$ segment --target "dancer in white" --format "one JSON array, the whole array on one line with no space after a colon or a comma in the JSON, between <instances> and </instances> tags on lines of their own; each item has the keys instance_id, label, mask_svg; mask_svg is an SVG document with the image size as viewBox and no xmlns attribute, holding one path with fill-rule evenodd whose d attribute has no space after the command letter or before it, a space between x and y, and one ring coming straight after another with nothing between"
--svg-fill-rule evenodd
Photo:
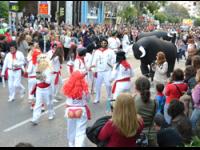
<instances>
[{"instance_id":1,"label":"dancer in white","mask_svg":"<svg viewBox=\"0 0 200 150\"><path fill-rule=\"evenodd\" d=\"M8 69L8 83L9 97L8 101L14 101L16 98L16 90L19 89L20 89L21 98L23 98L25 93L25 89L22 85L21 83L22 69L23 65L24 67L25 62L25 58L22 52L18 51L17 50L16 42L12 41L9 45L10 47L10 51L6 56L4 60L4 62L2 72L2 78L3 76L4 78L6 69Z\"/></svg>"},{"instance_id":2,"label":"dancer in white","mask_svg":"<svg viewBox=\"0 0 200 150\"><path fill-rule=\"evenodd\" d=\"M66 107L65 116L67 119L67 136L68 146L71 147L83 147L87 145L85 145L86 133L87 121L91 119L90 110L88 106L87 105L89 98L88 84L86 82L85 78L85 74L83 74L79 71L74 71L71 75L69 79L65 82L62 90L67 99L66 100Z\"/></svg>"}]
</instances>

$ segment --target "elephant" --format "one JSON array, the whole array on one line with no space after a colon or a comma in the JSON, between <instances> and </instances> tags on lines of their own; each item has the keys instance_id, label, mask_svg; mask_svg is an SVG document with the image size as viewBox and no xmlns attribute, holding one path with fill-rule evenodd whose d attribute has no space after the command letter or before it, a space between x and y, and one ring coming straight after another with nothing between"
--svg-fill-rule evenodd
<instances>
[{"instance_id":1,"label":"elephant","mask_svg":"<svg viewBox=\"0 0 200 150\"><path fill-rule=\"evenodd\" d=\"M165 53L167 62L168 62L168 73L167 71L168 77L172 71L173 72L176 59L177 50L176 46L172 43L168 41L162 40L154 36L147 36L149 37L144 37L139 40L134 44L133 43L132 51L133 49L133 53L136 59L140 59L141 63L140 69L141 69L142 74L148 76L149 78L149 74L151 76L153 72L152 73L151 66L152 64L156 59L157 52L161 51ZM148 64L150 66L150 70L148 66Z\"/></svg>"},{"instance_id":2,"label":"elephant","mask_svg":"<svg viewBox=\"0 0 200 150\"><path fill-rule=\"evenodd\" d=\"M137 41L142 38L145 37L151 36L155 36L160 39L167 40L165 41L170 41L175 44L176 38L177 37L176 32L169 32L169 33L162 31L154 31L152 32L144 32L140 33L136 39L136 41Z\"/></svg>"}]
</instances>

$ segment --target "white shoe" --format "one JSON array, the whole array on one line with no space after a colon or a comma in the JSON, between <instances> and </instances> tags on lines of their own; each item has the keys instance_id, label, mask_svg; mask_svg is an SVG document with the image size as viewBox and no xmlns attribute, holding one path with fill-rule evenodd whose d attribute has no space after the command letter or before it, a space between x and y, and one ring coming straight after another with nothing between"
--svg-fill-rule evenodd
<instances>
[{"instance_id":1,"label":"white shoe","mask_svg":"<svg viewBox=\"0 0 200 150\"><path fill-rule=\"evenodd\" d=\"M11 102L15 100L11 98L9 98L8 102Z\"/></svg>"},{"instance_id":2,"label":"white shoe","mask_svg":"<svg viewBox=\"0 0 200 150\"><path fill-rule=\"evenodd\" d=\"M53 99L54 104L55 103L58 103L59 101L55 99Z\"/></svg>"},{"instance_id":3,"label":"white shoe","mask_svg":"<svg viewBox=\"0 0 200 150\"><path fill-rule=\"evenodd\" d=\"M54 118L54 116L52 115L48 117L49 120L53 120Z\"/></svg>"},{"instance_id":4,"label":"white shoe","mask_svg":"<svg viewBox=\"0 0 200 150\"><path fill-rule=\"evenodd\" d=\"M21 93L20 98L24 98L25 94L25 91Z\"/></svg>"},{"instance_id":5,"label":"white shoe","mask_svg":"<svg viewBox=\"0 0 200 150\"><path fill-rule=\"evenodd\" d=\"M33 121L32 119L31 124L32 122L32 125L36 126L34 125L38 125L38 121Z\"/></svg>"}]
</instances>

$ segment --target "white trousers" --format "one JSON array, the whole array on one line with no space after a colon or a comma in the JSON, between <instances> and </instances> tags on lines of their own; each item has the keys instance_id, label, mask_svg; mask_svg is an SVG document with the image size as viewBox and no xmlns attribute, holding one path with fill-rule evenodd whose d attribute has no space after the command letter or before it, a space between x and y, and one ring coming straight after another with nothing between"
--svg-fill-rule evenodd
<instances>
[{"instance_id":1,"label":"white trousers","mask_svg":"<svg viewBox=\"0 0 200 150\"><path fill-rule=\"evenodd\" d=\"M16 90L19 89L20 93L20 94L24 94L23 93L25 89L23 85L21 83L21 70L14 71L10 70L8 70L8 85L9 95L9 99L15 99L16 94Z\"/></svg>"},{"instance_id":2,"label":"white trousers","mask_svg":"<svg viewBox=\"0 0 200 150\"><path fill-rule=\"evenodd\" d=\"M69 107L66 109L66 113L67 113L69 108L72 109L82 108L83 112L81 118L75 119L73 119L67 118L67 134L68 146L71 147L85 147L86 132L87 122L87 116L85 107Z\"/></svg>"},{"instance_id":3,"label":"white trousers","mask_svg":"<svg viewBox=\"0 0 200 150\"><path fill-rule=\"evenodd\" d=\"M28 78L28 99L30 100L34 100L35 99L34 95L31 95L31 93L33 89L34 88L37 81L36 82L36 78Z\"/></svg>"},{"instance_id":4,"label":"white trousers","mask_svg":"<svg viewBox=\"0 0 200 150\"><path fill-rule=\"evenodd\" d=\"M59 76L58 84L56 86L55 84L55 80L57 75L56 74L52 74L52 84L51 82L52 90L53 95L52 93L54 99L55 97L59 92L59 88L61 87L62 83L62 79L60 75Z\"/></svg>"},{"instance_id":5,"label":"white trousers","mask_svg":"<svg viewBox=\"0 0 200 150\"><path fill-rule=\"evenodd\" d=\"M98 102L100 101L101 91L101 87L103 82L105 83L107 94L107 100L110 100L112 95L111 90L111 86L110 79L111 73L110 71L107 71L103 72L97 72L96 85L95 84L96 90L96 98L94 102Z\"/></svg>"},{"instance_id":6,"label":"white trousers","mask_svg":"<svg viewBox=\"0 0 200 150\"><path fill-rule=\"evenodd\" d=\"M36 94L36 101L35 106L33 110L33 116L32 121L37 122L39 119L41 115L42 102L45 102L47 106L48 110L48 114L50 118L52 116L56 113L54 111L52 98L51 93L51 87L43 88L44 89L37 87Z\"/></svg>"},{"instance_id":7,"label":"white trousers","mask_svg":"<svg viewBox=\"0 0 200 150\"><path fill-rule=\"evenodd\" d=\"M113 94L113 99L115 99L116 101L117 96L121 94L123 92L130 92L131 90L131 82L117 82L115 92Z\"/></svg>"},{"instance_id":8,"label":"white trousers","mask_svg":"<svg viewBox=\"0 0 200 150\"><path fill-rule=\"evenodd\" d=\"M88 70L87 78L87 82L90 88L90 90L94 92L94 91L95 87L94 89L95 85L96 79L93 74L93 72L89 71Z\"/></svg>"}]
</instances>

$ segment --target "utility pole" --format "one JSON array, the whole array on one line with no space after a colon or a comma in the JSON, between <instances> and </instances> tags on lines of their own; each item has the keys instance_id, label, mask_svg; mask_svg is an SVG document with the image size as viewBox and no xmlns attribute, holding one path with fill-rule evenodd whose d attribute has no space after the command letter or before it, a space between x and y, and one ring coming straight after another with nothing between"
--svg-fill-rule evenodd
<instances>
[{"instance_id":1,"label":"utility pole","mask_svg":"<svg viewBox=\"0 0 200 150\"><path fill-rule=\"evenodd\" d=\"M57 22L59 25L59 1L57 1L57 7L56 16Z\"/></svg>"}]
</instances>

